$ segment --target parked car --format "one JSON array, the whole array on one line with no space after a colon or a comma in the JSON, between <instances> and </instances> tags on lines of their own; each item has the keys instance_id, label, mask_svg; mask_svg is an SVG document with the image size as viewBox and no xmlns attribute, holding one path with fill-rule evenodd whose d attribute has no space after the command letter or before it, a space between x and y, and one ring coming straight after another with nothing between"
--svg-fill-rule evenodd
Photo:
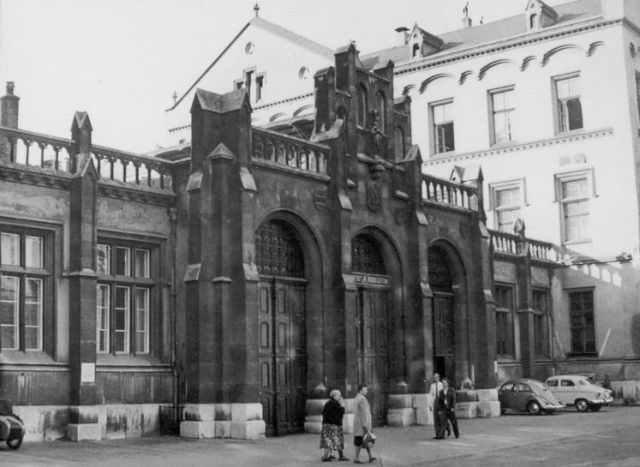
<instances>
[{"instance_id":1,"label":"parked car","mask_svg":"<svg viewBox=\"0 0 640 467\"><path fill-rule=\"evenodd\" d=\"M527 411L531 414L548 413L552 413L564 407L562 403L558 401L542 382L531 379L520 379L505 382L499 389L498 394L502 413L504 414L506 410Z\"/></svg>"},{"instance_id":2,"label":"parked car","mask_svg":"<svg viewBox=\"0 0 640 467\"><path fill-rule=\"evenodd\" d=\"M559 401L567 405L574 405L577 411L582 412L589 410L596 412L600 410L602 406L610 404L613 400L611 391L589 381L587 377L579 375L557 375L547 379L545 383L548 388Z\"/></svg>"}]
</instances>

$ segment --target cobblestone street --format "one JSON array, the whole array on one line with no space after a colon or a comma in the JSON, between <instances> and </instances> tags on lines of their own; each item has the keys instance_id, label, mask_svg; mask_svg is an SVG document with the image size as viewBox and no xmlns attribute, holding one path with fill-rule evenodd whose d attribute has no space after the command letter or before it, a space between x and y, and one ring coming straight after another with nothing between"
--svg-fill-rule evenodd
<instances>
[{"instance_id":1,"label":"cobblestone street","mask_svg":"<svg viewBox=\"0 0 640 467\"><path fill-rule=\"evenodd\" d=\"M554 415L531 416L527 415L511 415L490 419L460 420L461 439L433 440L433 427L377 428L378 442L375 447L376 466L488 466L503 465L588 466L592 465L615 466L640 466L640 407L610 407L598 413L577 413L571 409ZM188 440L175 437L151 437L133 440L119 440L73 443L66 441L43 443L26 443L17 451L9 451L4 445L0 455L0 465L23 466L57 466L80 465L105 466L310 466L330 465L321 461L317 435L301 434L255 442L228 440ZM341 465L352 465L353 455L352 436L348 434L345 438L348 462L335 463Z\"/></svg>"}]
</instances>

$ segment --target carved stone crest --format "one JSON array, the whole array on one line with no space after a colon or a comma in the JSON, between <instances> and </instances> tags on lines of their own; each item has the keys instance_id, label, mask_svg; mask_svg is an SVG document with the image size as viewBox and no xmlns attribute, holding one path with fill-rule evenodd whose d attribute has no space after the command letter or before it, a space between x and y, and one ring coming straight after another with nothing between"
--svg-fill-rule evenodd
<instances>
[{"instance_id":1,"label":"carved stone crest","mask_svg":"<svg viewBox=\"0 0 640 467\"><path fill-rule=\"evenodd\" d=\"M382 207L382 184L380 179L374 179L367 182L366 187L366 203L369 210L375 213L379 212Z\"/></svg>"}]
</instances>

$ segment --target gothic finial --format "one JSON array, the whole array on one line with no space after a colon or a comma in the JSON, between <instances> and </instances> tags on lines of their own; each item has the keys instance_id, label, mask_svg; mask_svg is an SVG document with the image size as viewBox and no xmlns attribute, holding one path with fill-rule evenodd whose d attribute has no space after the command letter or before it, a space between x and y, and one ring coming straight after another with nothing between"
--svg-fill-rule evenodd
<instances>
[{"instance_id":1,"label":"gothic finial","mask_svg":"<svg viewBox=\"0 0 640 467\"><path fill-rule=\"evenodd\" d=\"M469 6L469 2L466 2L464 9L463 7L463 12L466 18L467 16L468 18Z\"/></svg>"},{"instance_id":2,"label":"gothic finial","mask_svg":"<svg viewBox=\"0 0 640 467\"><path fill-rule=\"evenodd\" d=\"M259 15L260 7L258 2L256 2L253 8L254 12L255 12L255 16L258 17Z\"/></svg>"}]
</instances>

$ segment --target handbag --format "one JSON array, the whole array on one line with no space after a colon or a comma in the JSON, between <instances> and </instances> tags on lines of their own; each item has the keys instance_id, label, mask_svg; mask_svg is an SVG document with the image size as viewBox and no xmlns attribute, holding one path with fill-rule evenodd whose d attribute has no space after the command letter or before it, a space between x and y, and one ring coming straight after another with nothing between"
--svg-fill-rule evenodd
<instances>
[{"instance_id":1,"label":"handbag","mask_svg":"<svg viewBox=\"0 0 640 467\"><path fill-rule=\"evenodd\" d=\"M363 437L362 447L367 448L371 446L375 443L377 439L376 435L369 431L367 431Z\"/></svg>"}]
</instances>

